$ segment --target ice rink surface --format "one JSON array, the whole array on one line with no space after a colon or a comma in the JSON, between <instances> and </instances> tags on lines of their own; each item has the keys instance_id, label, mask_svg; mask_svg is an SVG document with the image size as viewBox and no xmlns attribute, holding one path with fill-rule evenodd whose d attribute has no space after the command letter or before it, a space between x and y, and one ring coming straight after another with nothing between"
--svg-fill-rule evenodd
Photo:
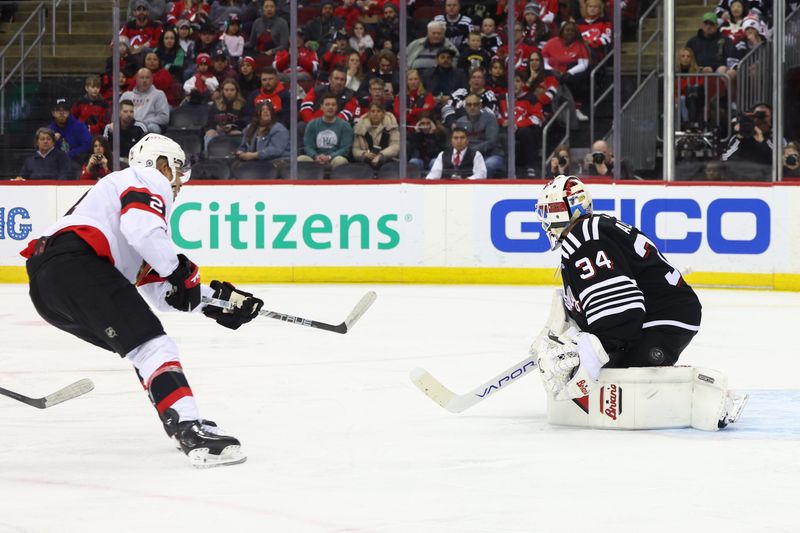
<instances>
[{"instance_id":1,"label":"ice rink surface","mask_svg":"<svg viewBox=\"0 0 800 533\"><path fill-rule=\"evenodd\" d=\"M128 362L51 328L37 316L22 285L0 285L0 386L38 398L82 377L92 378L97 388L81 398L41 411L0 396L3 444L0 448L0 532L288 532L451 533L537 532L800 532L797 508L800 491L800 366L795 329L800 312L800 294L748 291L698 290L704 307L703 328L680 362L726 371L731 388L749 390L752 397L739 423L717 434L686 430L624 432L554 428L545 423L544 396L538 377L532 376L459 415L449 414L418 391L408 379L409 370L420 365L457 392L465 392L524 358L528 344L546 319L552 288L512 286L300 285L249 286L274 310L338 323L367 289L378 292L377 302L349 334L340 335L261 318L237 331L226 330L200 315L163 314L164 326L181 348L183 364L203 414L240 439L249 459L244 465L196 471L167 439Z\"/></svg>"}]
</instances>

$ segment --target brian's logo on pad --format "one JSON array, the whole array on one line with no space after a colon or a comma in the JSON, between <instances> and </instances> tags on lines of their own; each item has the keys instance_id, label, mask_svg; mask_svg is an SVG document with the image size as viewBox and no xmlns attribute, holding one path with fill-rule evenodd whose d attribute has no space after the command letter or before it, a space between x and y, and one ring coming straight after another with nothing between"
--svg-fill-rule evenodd
<instances>
[{"instance_id":1,"label":"brian's logo on pad","mask_svg":"<svg viewBox=\"0 0 800 533\"><path fill-rule=\"evenodd\" d=\"M615 421L622 411L622 388L615 384L610 384L602 387L600 391L600 411L610 418Z\"/></svg>"}]
</instances>

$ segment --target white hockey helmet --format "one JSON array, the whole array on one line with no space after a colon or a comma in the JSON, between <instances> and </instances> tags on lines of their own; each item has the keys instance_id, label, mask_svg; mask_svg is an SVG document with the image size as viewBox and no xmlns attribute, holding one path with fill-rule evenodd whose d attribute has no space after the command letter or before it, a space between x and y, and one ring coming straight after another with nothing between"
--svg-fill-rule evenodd
<instances>
[{"instance_id":1,"label":"white hockey helmet","mask_svg":"<svg viewBox=\"0 0 800 533\"><path fill-rule=\"evenodd\" d=\"M173 140L160 134L149 133L136 143L129 152L128 162L131 167L137 167L156 168L156 162L159 157L165 157L172 172L173 177L171 184L176 184L176 180L180 180L181 184L186 183L190 177L187 158L181 146Z\"/></svg>"},{"instance_id":2,"label":"white hockey helmet","mask_svg":"<svg viewBox=\"0 0 800 533\"><path fill-rule=\"evenodd\" d=\"M551 251L560 248L562 235L571 222L581 217L592 213L592 197L583 183L575 176L559 175L547 184L539 195L536 208L537 214L551 244Z\"/></svg>"}]
</instances>

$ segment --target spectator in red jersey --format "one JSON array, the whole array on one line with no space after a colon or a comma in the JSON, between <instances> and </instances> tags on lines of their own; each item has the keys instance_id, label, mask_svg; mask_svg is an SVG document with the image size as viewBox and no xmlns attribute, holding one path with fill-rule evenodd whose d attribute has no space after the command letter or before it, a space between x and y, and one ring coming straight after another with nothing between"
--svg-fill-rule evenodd
<instances>
[{"instance_id":1,"label":"spectator in red jersey","mask_svg":"<svg viewBox=\"0 0 800 533\"><path fill-rule=\"evenodd\" d=\"M208 19L209 6L202 0L190 0L182 1L180 0L173 3L171 9L166 16L166 21L168 25L175 25L179 19L187 20L195 26L199 26L205 23Z\"/></svg>"},{"instance_id":2,"label":"spectator in red jersey","mask_svg":"<svg viewBox=\"0 0 800 533\"><path fill-rule=\"evenodd\" d=\"M144 62L144 66L151 71L153 78L153 85L158 89L164 92L167 98L167 101L170 107L174 107L178 105L183 97L181 87L166 69L162 67L158 55L154 52L148 52L145 57Z\"/></svg>"},{"instance_id":3,"label":"spectator in red jersey","mask_svg":"<svg viewBox=\"0 0 800 533\"><path fill-rule=\"evenodd\" d=\"M352 91L346 88L346 71L337 65L331 73L329 84L320 84L311 89L303 100L300 107L300 117L303 122L309 123L316 118L322 117L323 113L322 104L326 96L334 97L337 102L337 116L348 122L352 122L358 107L358 103Z\"/></svg>"},{"instance_id":4,"label":"spectator in red jersey","mask_svg":"<svg viewBox=\"0 0 800 533\"><path fill-rule=\"evenodd\" d=\"M742 26L745 18L748 14L748 10L744 0L733 0L729 3L728 10L722 12L722 20L724 21L720 27L720 33L731 40L736 45L744 36L744 29Z\"/></svg>"},{"instance_id":5,"label":"spectator in red jersey","mask_svg":"<svg viewBox=\"0 0 800 533\"><path fill-rule=\"evenodd\" d=\"M280 80L277 72L274 67L269 66L263 68L260 75L260 88L256 91L248 95L245 116L252 117L255 113L256 108L262 101L269 101L271 105L274 120L281 123L287 127L289 123L289 106L290 98L289 91Z\"/></svg>"},{"instance_id":6,"label":"spectator in red jersey","mask_svg":"<svg viewBox=\"0 0 800 533\"><path fill-rule=\"evenodd\" d=\"M513 62L515 71L519 71L524 72L527 67L527 60L531 53L538 51L537 47L526 43L524 40L524 33L522 23L516 21L514 30L515 48ZM497 51L494 59L499 59L503 61L507 69L508 66L508 54L509 46L504 43Z\"/></svg>"},{"instance_id":7,"label":"spectator in red jersey","mask_svg":"<svg viewBox=\"0 0 800 533\"><path fill-rule=\"evenodd\" d=\"M249 56L244 56L239 64L239 71L237 79L241 90L242 95L247 96L260 88L260 78L255 73L255 60Z\"/></svg>"},{"instance_id":8,"label":"spectator in red jersey","mask_svg":"<svg viewBox=\"0 0 800 533\"><path fill-rule=\"evenodd\" d=\"M253 23L247 48L253 52L258 64L260 58L256 56L267 56L262 60L272 65L276 52L287 48L290 33L287 21L277 15L277 6L275 0L264 0L262 7L262 16Z\"/></svg>"},{"instance_id":9,"label":"spectator in red jersey","mask_svg":"<svg viewBox=\"0 0 800 533\"><path fill-rule=\"evenodd\" d=\"M318 73L320 62L316 52L306 46L306 31L302 28L298 28L296 33L298 56L297 64L299 79L312 79L316 77ZM274 65L275 69L280 73L290 73L291 70L289 50L282 50L276 53Z\"/></svg>"},{"instance_id":10,"label":"spectator in red jersey","mask_svg":"<svg viewBox=\"0 0 800 533\"><path fill-rule=\"evenodd\" d=\"M586 0L581 9L582 16L577 22L578 27L584 42L587 46L590 52L591 64L596 64L604 58L612 42L612 25L605 16L604 7L602 0Z\"/></svg>"},{"instance_id":11,"label":"spectator in red jersey","mask_svg":"<svg viewBox=\"0 0 800 533\"><path fill-rule=\"evenodd\" d=\"M155 49L158 45L159 39L162 32L162 27L160 22L152 20L149 14L149 5L147 0L136 0L133 5L134 18L126 23L120 31L120 35L126 37L130 44L130 53L134 55L138 54L147 49Z\"/></svg>"},{"instance_id":12,"label":"spectator in red jersey","mask_svg":"<svg viewBox=\"0 0 800 533\"><path fill-rule=\"evenodd\" d=\"M545 67L559 77L560 84L566 86L570 91L576 103L576 114L579 120L585 121L589 118L581 111L581 107L588 100L589 70L589 53L580 35L577 25L573 22L567 22L561 28L559 35L547 41L542 51L542 55L545 61Z\"/></svg>"},{"instance_id":13,"label":"spectator in red jersey","mask_svg":"<svg viewBox=\"0 0 800 533\"><path fill-rule=\"evenodd\" d=\"M74 117L85 124L92 135L97 135L101 134L109 119L109 104L100 96L101 84L99 76L91 75L85 79L85 95L78 100L73 105L71 112Z\"/></svg>"},{"instance_id":14,"label":"spectator in red jersey","mask_svg":"<svg viewBox=\"0 0 800 533\"><path fill-rule=\"evenodd\" d=\"M321 65L324 72L329 73L337 66L341 66L346 68L348 57L353 51L348 44L349 38L344 32L338 32L334 37L333 43L322 57Z\"/></svg>"},{"instance_id":15,"label":"spectator in red jersey","mask_svg":"<svg viewBox=\"0 0 800 533\"><path fill-rule=\"evenodd\" d=\"M407 72L407 110L406 127L410 130L414 129L422 113L435 111L436 101L431 92L425 90L419 73L416 69L412 69ZM394 115L398 117L400 113L399 106L399 98L395 100L394 109Z\"/></svg>"},{"instance_id":16,"label":"spectator in red jersey","mask_svg":"<svg viewBox=\"0 0 800 533\"><path fill-rule=\"evenodd\" d=\"M335 8L333 12L333 16L344 21L344 29L349 33L352 31L362 14L362 8L356 4L355 0L343 0L343 4Z\"/></svg>"},{"instance_id":17,"label":"spectator in red jersey","mask_svg":"<svg viewBox=\"0 0 800 533\"><path fill-rule=\"evenodd\" d=\"M528 63L528 76L526 82L531 99L535 99L541 103L545 112L552 112L552 102L559 90L559 82L551 71L545 69L542 54L539 52L535 52L530 55Z\"/></svg>"},{"instance_id":18,"label":"spectator in red jersey","mask_svg":"<svg viewBox=\"0 0 800 533\"><path fill-rule=\"evenodd\" d=\"M111 156L111 148L108 139L100 135L96 135L92 142L92 153L89 157L87 162L82 168L82 172L79 178L81 180L90 180L94 181L98 180L111 172L109 165L109 159Z\"/></svg>"},{"instance_id":19,"label":"spectator in red jersey","mask_svg":"<svg viewBox=\"0 0 800 533\"><path fill-rule=\"evenodd\" d=\"M205 147L207 147L210 140L219 135L240 135L245 125L243 118L243 112L246 100L242 97L238 83L232 78L227 78L222 83L219 90L212 98L212 103L205 134Z\"/></svg>"},{"instance_id":20,"label":"spectator in red jersey","mask_svg":"<svg viewBox=\"0 0 800 533\"><path fill-rule=\"evenodd\" d=\"M211 71L211 59L208 54L202 53L197 56L196 61L197 69L193 77L190 78L184 83L183 88L186 97L185 101L196 104L207 103L210 99L213 92L217 90L219 83L217 79Z\"/></svg>"},{"instance_id":21,"label":"spectator in red jersey","mask_svg":"<svg viewBox=\"0 0 800 533\"><path fill-rule=\"evenodd\" d=\"M516 166L525 169L526 177L532 178L537 177L535 166L542 139L542 127L544 123L544 117L541 104L537 101L533 102L529 99L527 89L524 82L524 73L515 72L515 103L513 123L510 123L507 97L500 100L500 116L497 120L501 126L515 128L515 140Z\"/></svg>"},{"instance_id":22,"label":"spectator in red jersey","mask_svg":"<svg viewBox=\"0 0 800 533\"><path fill-rule=\"evenodd\" d=\"M542 21L540 17L541 9L540 5L534 2L530 2L525 5L523 16L523 23L524 41L528 44L540 48L550 37L550 33L549 26Z\"/></svg>"}]
</instances>

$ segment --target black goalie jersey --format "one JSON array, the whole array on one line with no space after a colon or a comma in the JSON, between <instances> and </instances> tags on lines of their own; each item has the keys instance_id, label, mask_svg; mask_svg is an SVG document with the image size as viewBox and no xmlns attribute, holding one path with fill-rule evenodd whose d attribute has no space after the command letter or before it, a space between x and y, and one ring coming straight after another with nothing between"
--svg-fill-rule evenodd
<instances>
[{"instance_id":1,"label":"black goalie jersey","mask_svg":"<svg viewBox=\"0 0 800 533\"><path fill-rule=\"evenodd\" d=\"M636 228L607 215L593 215L580 221L563 240L561 250L565 305L569 314L581 329L597 336L609 353L625 349L638 341L645 329L660 326L669 326L690 332L699 331L701 306L695 292L683 279L679 271L669 264L650 239Z\"/></svg>"}]
</instances>

